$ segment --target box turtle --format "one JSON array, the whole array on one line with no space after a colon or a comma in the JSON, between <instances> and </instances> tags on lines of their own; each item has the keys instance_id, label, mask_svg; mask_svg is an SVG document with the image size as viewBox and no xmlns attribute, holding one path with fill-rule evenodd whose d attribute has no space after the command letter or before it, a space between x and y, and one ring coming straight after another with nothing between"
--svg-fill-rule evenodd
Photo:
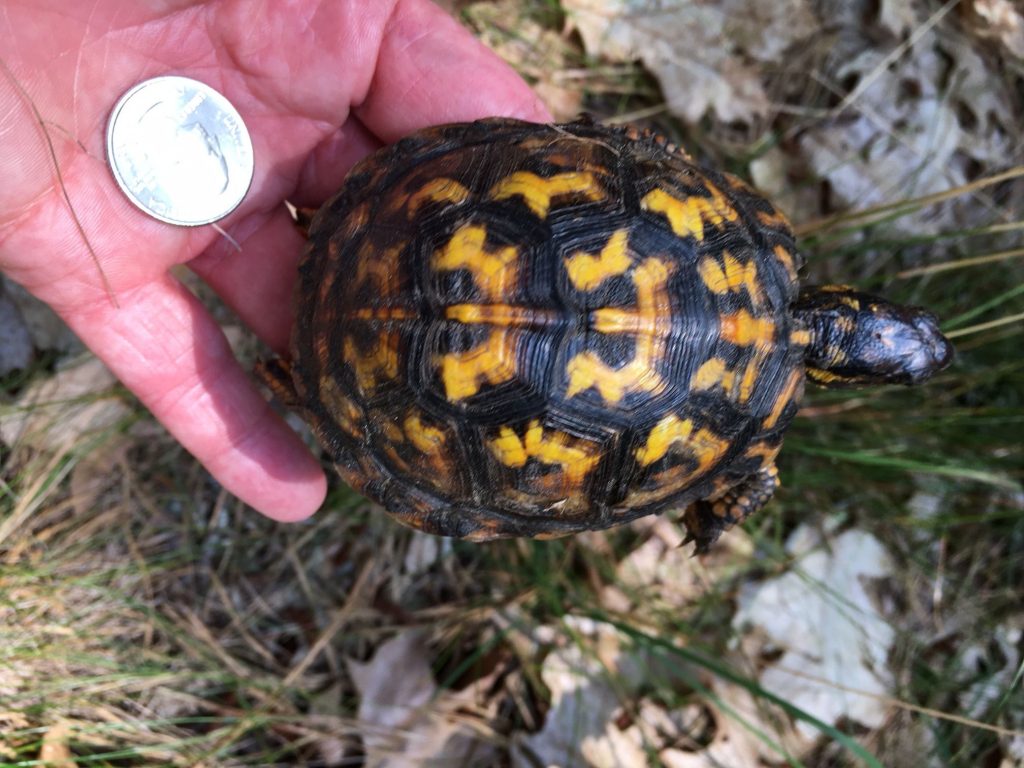
<instances>
[{"instance_id":1,"label":"box turtle","mask_svg":"<svg viewBox=\"0 0 1024 768\"><path fill-rule=\"evenodd\" d=\"M280 399L304 415L345 481L410 526L436 534L478 540L515 536L546 537L609 527L664 510L685 510L683 520L699 551L768 502L778 484L775 459L801 398L805 377L826 386L921 382L948 364L953 352L932 314L839 286L799 289L801 260L787 218L737 177L704 168L664 139L630 128L606 128L584 120L559 126L492 119L425 129L357 164L336 196L313 215L299 273L290 359L267 362L261 372Z\"/></svg>"}]
</instances>

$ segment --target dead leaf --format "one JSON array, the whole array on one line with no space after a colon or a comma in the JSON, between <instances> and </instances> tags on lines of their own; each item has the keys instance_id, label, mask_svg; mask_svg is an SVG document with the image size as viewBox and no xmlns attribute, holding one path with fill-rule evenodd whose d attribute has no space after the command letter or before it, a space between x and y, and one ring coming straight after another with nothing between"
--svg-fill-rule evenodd
<instances>
[{"instance_id":1,"label":"dead leaf","mask_svg":"<svg viewBox=\"0 0 1024 768\"><path fill-rule=\"evenodd\" d=\"M453 551L452 540L424 533L414 529L409 540L409 544L402 562L402 573L410 577L417 576L437 563L449 558Z\"/></svg>"},{"instance_id":2,"label":"dead leaf","mask_svg":"<svg viewBox=\"0 0 1024 768\"><path fill-rule=\"evenodd\" d=\"M1024 660L1024 654L1021 650L1021 642L1024 637L1024 613L995 627L987 644L966 646L959 655L959 664L966 677L976 678L964 686L959 698L960 705L958 711L971 718L985 718L989 709L1006 696L1013 687ZM1024 714L1020 723L1014 726L1024 725Z\"/></svg>"},{"instance_id":3,"label":"dead leaf","mask_svg":"<svg viewBox=\"0 0 1024 768\"><path fill-rule=\"evenodd\" d=\"M645 760L643 749L622 735L613 720L621 702L613 679L619 672L623 636L611 625L568 617L576 638L551 651L542 663L541 676L551 695L551 704L541 732L517 738L513 745L512 768L531 768L536 765L555 766L576 765L603 766L643 765Z\"/></svg>"},{"instance_id":4,"label":"dead leaf","mask_svg":"<svg viewBox=\"0 0 1024 768\"><path fill-rule=\"evenodd\" d=\"M78 443L85 435L96 435L115 426L131 414L131 409L121 396L111 391L116 383L115 377L99 360L89 354L51 376L28 387L0 423L0 439L9 446L19 442L26 442L41 450L57 450Z\"/></svg>"},{"instance_id":5,"label":"dead leaf","mask_svg":"<svg viewBox=\"0 0 1024 768\"><path fill-rule=\"evenodd\" d=\"M72 730L68 723L61 722L47 729L43 737L39 756L39 760L44 763L50 768L73 768L76 764L68 744Z\"/></svg>"},{"instance_id":6,"label":"dead leaf","mask_svg":"<svg viewBox=\"0 0 1024 768\"><path fill-rule=\"evenodd\" d=\"M879 612L866 588L868 580L888 577L892 567L885 549L870 535L854 529L831 540L828 552L819 547L801 557L792 571L758 584L745 585L740 594L733 625L742 634L756 630L758 637L748 637L747 657L781 654L779 658L765 667L760 677L761 686L831 725L845 717L872 728L884 724L887 710L882 698L887 694L891 682L886 661L896 633ZM820 733L802 720L795 725L805 738L812 741ZM806 547L807 532L798 528L787 546L799 540Z\"/></svg>"},{"instance_id":7,"label":"dead leaf","mask_svg":"<svg viewBox=\"0 0 1024 768\"><path fill-rule=\"evenodd\" d=\"M896 73L878 67L883 63L883 53L868 49L836 72L836 78L864 78L871 83L853 103L851 114L807 133L801 140L801 145L813 168L828 181L833 192L845 205L858 208L870 207L911 196L933 193L963 183L964 176L952 159L962 141L957 117L949 101L931 87L929 74L938 63L923 55L916 65L908 63ZM925 90L921 96L896 99L901 87L901 81L920 83ZM921 222L905 223L916 229ZM943 226L938 222L932 222L932 227Z\"/></svg>"},{"instance_id":8,"label":"dead leaf","mask_svg":"<svg viewBox=\"0 0 1024 768\"><path fill-rule=\"evenodd\" d=\"M820 178L826 179L838 208L865 208L946 190L961 184L981 168L1001 168L1015 150L1006 127L1014 122L1009 106L1015 101L1003 91L998 75L962 38L930 35L904 53L895 67L890 60L892 48L864 48L823 76L839 94L837 83L847 83L854 97L835 118L822 120L801 135L800 149ZM886 226L917 235L956 227L964 205L978 205L978 200L967 198L952 203L930 207L895 219Z\"/></svg>"},{"instance_id":9,"label":"dead leaf","mask_svg":"<svg viewBox=\"0 0 1024 768\"><path fill-rule=\"evenodd\" d=\"M922 22L919 18L920 4L917 0L881 0L878 17L882 26L897 37L901 37L917 27Z\"/></svg>"},{"instance_id":10,"label":"dead leaf","mask_svg":"<svg viewBox=\"0 0 1024 768\"><path fill-rule=\"evenodd\" d=\"M440 690L434 681L427 655L424 634L417 630L405 630L380 646L371 661L363 663L347 660L347 667L360 696L358 714L366 757L366 766L376 768L410 768L432 762L442 765L491 766L496 758L493 746L481 738L480 731L471 725L473 711L480 722L488 712L478 703L489 682L483 679L475 685L458 692Z\"/></svg>"},{"instance_id":11,"label":"dead leaf","mask_svg":"<svg viewBox=\"0 0 1024 768\"><path fill-rule=\"evenodd\" d=\"M427 571L450 560L453 552L451 540L413 530L394 540L396 549L384 556L399 565L390 569L387 584L387 589L391 599L400 604L406 598L408 592L432 576Z\"/></svg>"},{"instance_id":12,"label":"dead leaf","mask_svg":"<svg viewBox=\"0 0 1024 768\"><path fill-rule=\"evenodd\" d=\"M666 2L662 0L562 0L569 22L579 33L589 54L614 62L640 61L658 80L670 111L692 124L713 111L721 121L751 123L768 115L771 107L757 63L776 60L793 43L812 34L820 27L809 2L802 0L764 0L752 3L747 0L725 0L716 3Z\"/></svg>"},{"instance_id":13,"label":"dead leaf","mask_svg":"<svg viewBox=\"0 0 1024 768\"><path fill-rule=\"evenodd\" d=\"M587 618L568 616L563 619L566 628L542 627L535 631L537 640L561 643L546 655L540 674L551 695L551 705L541 730L531 735L517 734L513 741L512 764L514 768L531 768L538 764L546 766L593 766L599 768L648 764L643 730L633 725L623 729L618 723L625 697L635 697L642 687L653 683L670 684L685 672L680 665L670 668L662 661L634 647L631 641L612 625Z\"/></svg>"},{"instance_id":14,"label":"dead leaf","mask_svg":"<svg viewBox=\"0 0 1024 768\"><path fill-rule=\"evenodd\" d=\"M798 734L784 712L752 694L747 688L720 677L708 674L705 682L714 695L701 698L701 705L692 704L681 709L663 713L659 718L660 723L671 723L668 727L661 725L659 731L665 744L659 754L662 764L668 768L705 768L774 766L782 764L780 751L764 739L760 734L771 734L771 739L792 756L802 755L813 745ZM744 660L734 654L727 654L726 663L736 668L743 668ZM648 743L657 743L648 735Z\"/></svg>"},{"instance_id":15,"label":"dead leaf","mask_svg":"<svg viewBox=\"0 0 1024 768\"><path fill-rule=\"evenodd\" d=\"M580 114L584 91L574 82L566 82L560 75L568 68L567 59L575 52L565 37L543 26L530 16L521 0L489 0L470 4L463 12L479 38L502 58L532 82L534 91L547 107L557 121L569 120Z\"/></svg>"},{"instance_id":16,"label":"dead leaf","mask_svg":"<svg viewBox=\"0 0 1024 768\"><path fill-rule=\"evenodd\" d=\"M311 696L309 702L309 714L315 719L326 718L336 719L343 717L345 713L342 703L346 686L340 678L324 689ZM345 766L351 741L347 733L337 733L332 729L322 729L323 733L319 734L313 741L324 766Z\"/></svg>"},{"instance_id":17,"label":"dead leaf","mask_svg":"<svg viewBox=\"0 0 1024 768\"><path fill-rule=\"evenodd\" d=\"M764 764L760 760L756 749L751 749L751 738L733 738L734 732L740 732L742 728L737 724L735 729L721 726L716 732L716 738L703 750L696 752L688 752L673 748L662 750L659 754L662 764L667 768L719 768L723 766L743 766L743 768L753 768ZM725 719L723 725L733 722Z\"/></svg>"},{"instance_id":18,"label":"dead leaf","mask_svg":"<svg viewBox=\"0 0 1024 768\"><path fill-rule=\"evenodd\" d=\"M1001 764L999 768L1021 768L1024 764L1024 734L1017 734L1010 737L1004 737L1004 746L1007 756Z\"/></svg>"},{"instance_id":19,"label":"dead leaf","mask_svg":"<svg viewBox=\"0 0 1024 768\"><path fill-rule=\"evenodd\" d=\"M607 609L625 613L641 605L645 611L657 613L664 609L683 608L705 593L717 574L734 567L737 561L744 561L750 557L753 548L749 536L740 529L733 531L705 557L695 558L691 547L682 545L685 535L676 524L663 517L653 518L648 528L651 536L620 561L616 569L616 580L602 590L602 603Z\"/></svg>"},{"instance_id":20,"label":"dead leaf","mask_svg":"<svg viewBox=\"0 0 1024 768\"><path fill-rule=\"evenodd\" d=\"M1024 58L1024 20L1019 3L1015 3L1010 0L973 0L973 11L979 21L979 33L984 37L997 40L1010 53L1019 58Z\"/></svg>"},{"instance_id":21,"label":"dead leaf","mask_svg":"<svg viewBox=\"0 0 1024 768\"><path fill-rule=\"evenodd\" d=\"M760 156L750 162L749 169L750 177L754 187L771 201L775 207L794 223L801 223L804 219L815 217L820 201L820 191L812 185L798 183L794 184L789 175L794 166L794 160L778 146L768 147Z\"/></svg>"}]
</instances>

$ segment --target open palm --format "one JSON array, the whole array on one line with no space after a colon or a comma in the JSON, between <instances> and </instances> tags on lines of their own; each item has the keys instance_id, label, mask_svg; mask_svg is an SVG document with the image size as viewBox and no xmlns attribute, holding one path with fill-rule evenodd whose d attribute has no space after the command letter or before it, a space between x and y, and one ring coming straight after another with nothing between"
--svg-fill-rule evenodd
<instances>
[{"instance_id":1,"label":"open palm","mask_svg":"<svg viewBox=\"0 0 1024 768\"><path fill-rule=\"evenodd\" d=\"M283 199L316 206L334 191L351 164L378 146L425 125L499 114L538 120L548 117L527 87L429 0L231 0L68 3L64 0L7 0L0 5L0 56L46 119L67 190L116 300L116 307L64 201L42 131L27 102L6 73L0 75L0 269L51 306L186 447L234 494L276 519L299 519L313 512L323 500L325 480L317 463L262 399L233 357L217 324L167 269L182 262L207 281L257 334L278 352L288 345L292 280L302 243L282 205ZM132 206L116 187L104 161L103 138L106 117L117 98L135 82L161 74L181 74L209 83L232 101L251 130L256 160L255 178L246 201L222 224L242 247L237 252L210 227L184 229L154 221Z\"/></svg>"}]
</instances>

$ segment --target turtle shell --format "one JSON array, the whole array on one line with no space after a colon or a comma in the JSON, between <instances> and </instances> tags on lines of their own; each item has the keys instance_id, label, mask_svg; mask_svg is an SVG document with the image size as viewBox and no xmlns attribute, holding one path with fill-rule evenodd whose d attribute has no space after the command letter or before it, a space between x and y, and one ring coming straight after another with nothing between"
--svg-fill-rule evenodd
<instances>
[{"instance_id":1,"label":"turtle shell","mask_svg":"<svg viewBox=\"0 0 1024 768\"><path fill-rule=\"evenodd\" d=\"M295 397L344 480L407 524L433 533L477 540L510 536L549 536L607 527L723 493L773 461L803 391L806 332L790 315L800 263L789 225L771 204L733 176L698 167L687 155L652 135L580 122L552 126L494 119L427 129L369 157L353 169L340 192L314 215L298 283L290 368Z\"/></svg>"}]
</instances>

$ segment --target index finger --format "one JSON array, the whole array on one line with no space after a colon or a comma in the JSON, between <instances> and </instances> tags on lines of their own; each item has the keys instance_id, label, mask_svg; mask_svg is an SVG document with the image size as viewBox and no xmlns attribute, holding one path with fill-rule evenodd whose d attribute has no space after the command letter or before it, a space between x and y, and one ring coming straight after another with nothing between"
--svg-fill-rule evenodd
<instances>
[{"instance_id":1,"label":"index finger","mask_svg":"<svg viewBox=\"0 0 1024 768\"><path fill-rule=\"evenodd\" d=\"M535 122L550 121L550 114L529 86L507 65L439 7L423 0L398 0L384 27L377 58L377 67L364 100L356 105L356 114L367 127L387 143L425 126L496 116L516 117Z\"/></svg>"}]
</instances>

